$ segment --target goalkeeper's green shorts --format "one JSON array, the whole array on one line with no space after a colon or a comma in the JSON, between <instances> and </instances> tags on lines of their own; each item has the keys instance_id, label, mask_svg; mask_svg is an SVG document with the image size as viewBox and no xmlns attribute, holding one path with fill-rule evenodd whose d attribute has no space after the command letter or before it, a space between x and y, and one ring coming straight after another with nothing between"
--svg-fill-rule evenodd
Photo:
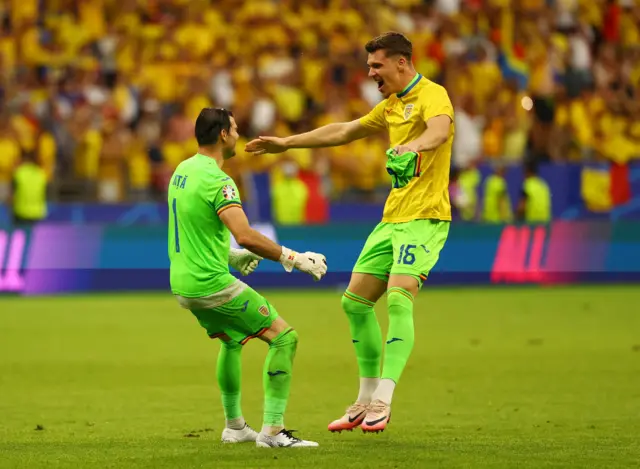
<instances>
[{"instance_id":1,"label":"goalkeeper's green shorts","mask_svg":"<svg viewBox=\"0 0 640 469\"><path fill-rule=\"evenodd\" d=\"M251 339L261 336L271 325L278 316L276 309L261 295L247 285L241 293L229 301L214 307L206 307L206 298L189 299L179 298L180 303L194 314L202 327L206 330L209 337L213 339L218 338L226 334L234 341L244 344Z\"/></svg>"},{"instance_id":2,"label":"goalkeeper's green shorts","mask_svg":"<svg viewBox=\"0 0 640 469\"><path fill-rule=\"evenodd\" d=\"M386 282L390 275L398 274L411 276L417 279L421 286L437 262L448 235L450 222L438 220L422 219L403 223L379 223L369 236L352 272L371 274Z\"/></svg>"}]
</instances>

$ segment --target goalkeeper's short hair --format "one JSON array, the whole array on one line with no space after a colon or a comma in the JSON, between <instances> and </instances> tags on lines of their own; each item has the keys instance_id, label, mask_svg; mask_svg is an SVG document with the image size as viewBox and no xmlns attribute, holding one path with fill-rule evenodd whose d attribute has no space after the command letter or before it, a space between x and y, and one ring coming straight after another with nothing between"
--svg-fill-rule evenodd
<instances>
[{"instance_id":1,"label":"goalkeeper's short hair","mask_svg":"<svg viewBox=\"0 0 640 469\"><path fill-rule=\"evenodd\" d=\"M219 137L222 130L230 131L232 112L223 108L204 108L200 113L195 124L195 136L199 146L218 144Z\"/></svg>"}]
</instances>

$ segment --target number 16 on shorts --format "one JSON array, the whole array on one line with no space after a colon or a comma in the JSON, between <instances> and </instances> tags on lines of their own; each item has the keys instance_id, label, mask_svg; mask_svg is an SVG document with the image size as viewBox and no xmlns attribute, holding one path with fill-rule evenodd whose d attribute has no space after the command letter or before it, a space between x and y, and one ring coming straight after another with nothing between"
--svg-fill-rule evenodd
<instances>
[{"instance_id":1,"label":"number 16 on shorts","mask_svg":"<svg viewBox=\"0 0 640 469\"><path fill-rule=\"evenodd\" d=\"M424 253L428 255L431 252L424 245L402 244L400 247L400 251L397 260L396 264L413 265L416 260L415 249L420 249L424 251Z\"/></svg>"}]
</instances>

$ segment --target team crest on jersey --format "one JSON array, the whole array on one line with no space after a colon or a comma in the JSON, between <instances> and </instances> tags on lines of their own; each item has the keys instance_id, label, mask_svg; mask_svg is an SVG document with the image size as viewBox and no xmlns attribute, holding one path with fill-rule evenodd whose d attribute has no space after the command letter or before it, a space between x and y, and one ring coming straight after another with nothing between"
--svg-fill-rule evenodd
<instances>
[{"instance_id":1,"label":"team crest on jersey","mask_svg":"<svg viewBox=\"0 0 640 469\"><path fill-rule=\"evenodd\" d=\"M222 189L222 193L224 198L228 200L233 200L237 197L235 188L233 186L229 185L225 185Z\"/></svg>"},{"instance_id":2,"label":"team crest on jersey","mask_svg":"<svg viewBox=\"0 0 640 469\"><path fill-rule=\"evenodd\" d=\"M411 115L414 108L414 104L407 104L404 109L404 119L407 120Z\"/></svg>"},{"instance_id":3,"label":"team crest on jersey","mask_svg":"<svg viewBox=\"0 0 640 469\"><path fill-rule=\"evenodd\" d=\"M261 305L258 310L260 314L261 314L264 316L269 316L269 310L267 306L265 305Z\"/></svg>"}]
</instances>

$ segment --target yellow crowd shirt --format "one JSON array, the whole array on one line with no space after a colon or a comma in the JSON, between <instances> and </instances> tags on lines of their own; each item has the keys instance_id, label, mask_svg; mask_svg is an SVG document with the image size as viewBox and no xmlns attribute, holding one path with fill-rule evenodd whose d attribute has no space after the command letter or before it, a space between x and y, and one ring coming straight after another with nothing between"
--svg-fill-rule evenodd
<instances>
[{"instance_id":1,"label":"yellow crowd shirt","mask_svg":"<svg viewBox=\"0 0 640 469\"><path fill-rule=\"evenodd\" d=\"M391 147L408 143L418 138L427 129L427 120L440 115L448 115L451 120L451 131L448 140L434 150L421 152L419 165L420 169L420 176L412 179L404 188L392 188L385 205L382 222L393 223L401 223L419 219L451 220L451 208L448 190L452 145L454 135L453 108L447 92L443 87L417 74L408 86L400 93L392 95L380 103L368 114L359 120L365 128L376 130L388 129Z\"/></svg>"}]
</instances>

